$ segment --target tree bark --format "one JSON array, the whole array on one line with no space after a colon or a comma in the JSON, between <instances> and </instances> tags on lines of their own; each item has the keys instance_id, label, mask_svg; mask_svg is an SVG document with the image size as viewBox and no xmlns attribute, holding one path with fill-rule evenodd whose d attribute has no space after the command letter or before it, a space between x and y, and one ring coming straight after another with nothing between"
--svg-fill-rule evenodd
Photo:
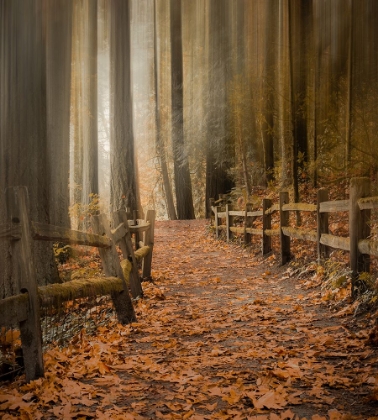
<instances>
[{"instance_id":1,"label":"tree bark","mask_svg":"<svg viewBox=\"0 0 378 420\"><path fill-rule=\"evenodd\" d=\"M111 199L111 212L128 207L133 211L141 209L137 179L137 170L134 146L132 85L131 78L131 48L130 35L131 13L129 0L111 0L111 33L110 44L111 76L111 139L110 143Z\"/></svg>"},{"instance_id":2,"label":"tree bark","mask_svg":"<svg viewBox=\"0 0 378 420\"><path fill-rule=\"evenodd\" d=\"M73 129L72 145L73 151L73 159L71 163L71 204L76 205L78 210L75 228L85 229L88 223L88 214L82 214L81 204L87 205L91 202L91 194L98 194L98 131L97 108L97 0L78 0L74 3L73 28L73 36L74 40L72 54L72 94L71 105L72 109L71 122Z\"/></svg>"},{"instance_id":3,"label":"tree bark","mask_svg":"<svg viewBox=\"0 0 378 420\"><path fill-rule=\"evenodd\" d=\"M33 221L49 223L49 196L48 150L47 128L46 51L43 0L3 0L0 4L0 53L1 57L0 72L1 87L0 100L1 123L0 138L0 192L4 193L4 188L10 186L27 186L30 199L30 216ZM34 245L33 256L39 285L59 281L51 245L42 243ZM10 256L7 244L1 242L0 265L4 274L1 276L0 293L1 297L20 292L11 283ZM4 203L2 203L1 217L5 217Z\"/></svg>"},{"instance_id":4,"label":"tree bark","mask_svg":"<svg viewBox=\"0 0 378 420\"><path fill-rule=\"evenodd\" d=\"M273 92L276 60L275 59L276 55L275 51L277 47L274 41L274 29L268 23L269 19L274 22L273 16L277 16L277 7L276 2L265 2L264 7L264 20L265 24L264 45L264 73L265 77L263 80L262 92L264 99L262 107L261 126L264 149L264 168L266 184L267 184L274 179L274 174L273 172L275 164L274 159L274 122L275 96Z\"/></svg>"},{"instance_id":5,"label":"tree bark","mask_svg":"<svg viewBox=\"0 0 378 420\"><path fill-rule=\"evenodd\" d=\"M181 0L170 0L170 22L171 34L170 38L171 50L171 84L172 118L172 141L174 168L175 188L177 215L179 220L191 219L195 219L193 203L192 189L189 166L188 151L184 141L183 116L183 62L182 39L181 10Z\"/></svg>"},{"instance_id":6,"label":"tree bark","mask_svg":"<svg viewBox=\"0 0 378 420\"><path fill-rule=\"evenodd\" d=\"M72 0L58 0L52 1L44 0L46 13L46 41L47 89L47 121L48 157L49 187L50 223L54 225L70 227L69 215L69 169L70 161L69 157L70 139L70 102L71 60L72 20Z\"/></svg>"},{"instance_id":7,"label":"tree bark","mask_svg":"<svg viewBox=\"0 0 378 420\"><path fill-rule=\"evenodd\" d=\"M209 203L210 198L218 198L219 194L228 193L235 184L229 172L229 168L234 166L234 146L231 141L226 125L227 117L227 93L226 89L229 64L227 56L229 50L228 39L228 28L226 16L227 0L209 0L209 8L208 12L209 26L209 46L208 50L209 58L208 101L207 108L208 112L206 152L206 215L210 218L211 210Z\"/></svg>"},{"instance_id":8,"label":"tree bark","mask_svg":"<svg viewBox=\"0 0 378 420\"><path fill-rule=\"evenodd\" d=\"M171 221L177 219L172 190L169 174L167 160L165 143L162 134L160 111L159 73L159 67L160 69L158 50L158 36L157 27L158 23L156 7L156 0L154 0L154 72L155 94L155 99L156 103L155 108L156 143L156 152L159 160L161 173L163 182L163 188L166 202L168 217Z\"/></svg>"}]
</instances>

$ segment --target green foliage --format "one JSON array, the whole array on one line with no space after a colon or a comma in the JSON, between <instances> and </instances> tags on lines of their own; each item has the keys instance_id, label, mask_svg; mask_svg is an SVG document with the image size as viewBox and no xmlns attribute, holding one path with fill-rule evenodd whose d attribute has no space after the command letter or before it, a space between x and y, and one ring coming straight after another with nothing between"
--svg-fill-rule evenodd
<instances>
[{"instance_id":1,"label":"green foliage","mask_svg":"<svg viewBox=\"0 0 378 420\"><path fill-rule=\"evenodd\" d=\"M375 287L375 280L373 276L370 273L366 272L361 272L363 273L359 273L358 279L357 284L358 282L358 287L362 293L366 292L367 291L373 291Z\"/></svg>"},{"instance_id":2,"label":"green foliage","mask_svg":"<svg viewBox=\"0 0 378 420\"><path fill-rule=\"evenodd\" d=\"M77 228L82 229L88 229L90 225L90 220L91 216L98 215L101 209L101 203L100 198L98 194L91 193L89 195L89 199L88 203L77 203L73 205L69 208L69 213L74 222L73 224L77 226Z\"/></svg>"},{"instance_id":3,"label":"green foliage","mask_svg":"<svg viewBox=\"0 0 378 420\"><path fill-rule=\"evenodd\" d=\"M330 259L325 261L323 265L318 267L317 273L323 278L322 289L328 290L332 291L336 289L345 288L350 284L351 276L351 271L344 263Z\"/></svg>"},{"instance_id":4,"label":"green foliage","mask_svg":"<svg viewBox=\"0 0 378 420\"><path fill-rule=\"evenodd\" d=\"M73 253L72 247L69 245L64 245L63 243L59 242L55 242L53 245L53 249L55 258L58 263L63 264L65 263L72 257Z\"/></svg>"}]
</instances>

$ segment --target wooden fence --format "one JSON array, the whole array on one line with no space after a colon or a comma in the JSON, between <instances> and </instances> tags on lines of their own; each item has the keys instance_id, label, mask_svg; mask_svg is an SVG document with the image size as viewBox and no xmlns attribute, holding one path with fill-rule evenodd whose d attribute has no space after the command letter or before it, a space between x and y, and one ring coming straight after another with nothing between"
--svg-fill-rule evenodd
<instances>
[{"instance_id":1,"label":"wooden fence","mask_svg":"<svg viewBox=\"0 0 378 420\"><path fill-rule=\"evenodd\" d=\"M6 189L5 197L7 212L6 223L0 224L0 239L9 240L11 249L12 283L15 289L19 290L19 294L0 300L0 325L10 327L19 326L27 381L43 376L44 372L43 362L40 308L54 306L58 307L65 301L91 296L111 294L119 322L125 324L135 320L135 314L127 283L129 283L132 295L135 299L143 294L137 266L139 260L143 260L142 277L150 277L153 246L155 211L148 211L145 220L133 225L129 225L126 211L119 211L113 214L113 230L105 215L93 216L91 222L94 233L88 233L30 221L28 195L25 186ZM38 287L32 255L33 240L50 241L97 247L102 261L105 277L75 280L64 283ZM135 234L137 248L134 252L131 235ZM120 261L116 245L121 248L124 260Z\"/></svg>"},{"instance_id":2,"label":"wooden fence","mask_svg":"<svg viewBox=\"0 0 378 420\"><path fill-rule=\"evenodd\" d=\"M366 178L353 178L350 182L349 200L328 201L328 192L325 188L318 191L317 204L299 203L290 203L288 192L280 192L279 203L274 204L268 199L262 199L262 210L252 211L247 207L245 211L235 211L230 204L225 204L226 207L214 206L215 202L212 199L211 206L214 216L214 225L217 238L221 231L225 231L228 242L234 233L244 234L246 243L250 242L252 235L260 235L262 239L262 254L266 255L272 251L271 237L278 234L280 238L280 251L282 264L286 264L291 258L290 247L291 238L295 238L316 243L319 262L327 257L331 248L345 250L350 252L350 266L352 273L352 295L354 295L354 286L360 272L369 272L370 266L370 256L378 256L378 241L369 240L370 231L371 209L378 209L378 197L370 197L370 180ZM333 212L349 212L349 237L336 236L329 233L328 215ZM298 227L289 226L289 215L290 211L301 212L312 212L316 214L317 222L317 230L308 230ZM272 215L275 211L279 214L280 228L271 230ZM243 226L234 226L235 217L243 218ZM253 223L258 217L263 228L257 229L253 227Z\"/></svg>"}]
</instances>

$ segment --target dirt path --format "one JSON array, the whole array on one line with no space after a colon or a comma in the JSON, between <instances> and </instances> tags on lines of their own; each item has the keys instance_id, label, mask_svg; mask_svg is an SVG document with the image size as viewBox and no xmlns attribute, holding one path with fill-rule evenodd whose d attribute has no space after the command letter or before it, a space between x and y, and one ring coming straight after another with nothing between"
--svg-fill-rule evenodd
<instances>
[{"instance_id":1,"label":"dirt path","mask_svg":"<svg viewBox=\"0 0 378 420\"><path fill-rule=\"evenodd\" d=\"M377 351L366 345L366 333L355 334L346 329L349 319L332 316L327 307L321 303L319 290L307 290L293 279L289 279L273 258L259 262L240 248L210 239L206 234L206 221L187 222L160 222L157 227L154 263L156 284L167 299L148 304L148 310L139 314L140 324L151 324L147 330L143 327L134 336L133 353L149 357L153 369L149 369L148 414L152 418L161 414L171 418L172 412L193 414L201 418L268 418L267 413L275 412L279 416L285 411L287 418L294 418L294 412L301 418L322 415L333 419L342 418L341 413L350 413L364 419L378 415L377 393L378 377ZM368 400L374 393L375 401Z\"/></svg>"},{"instance_id":2,"label":"dirt path","mask_svg":"<svg viewBox=\"0 0 378 420\"><path fill-rule=\"evenodd\" d=\"M65 350L53 349L45 354L46 377L27 385L17 382L8 387L0 387L0 418L5 419L101 419L105 420L188 419L253 419L266 420L289 419L326 420L378 419L378 350L368 345L366 331L346 328L352 323L350 318L333 316L321 299L320 290L304 288L304 282L288 276L285 268L280 268L273 257L264 260L255 258L242 248L212 239L207 235L206 221L157 222L153 266L154 283L143 283L145 297L136 304L138 322L124 327L115 323L100 328L97 337L80 335Z\"/></svg>"}]
</instances>

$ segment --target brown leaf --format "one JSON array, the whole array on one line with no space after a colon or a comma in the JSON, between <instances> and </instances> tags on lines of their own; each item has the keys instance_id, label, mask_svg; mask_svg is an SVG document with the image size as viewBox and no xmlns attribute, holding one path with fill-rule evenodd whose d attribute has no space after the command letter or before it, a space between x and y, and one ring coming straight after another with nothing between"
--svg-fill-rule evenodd
<instances>
[{"instance_id":1,"label":"brown leaf","mask_svg":"<svg viewBox=\"0 0 378 420\"><path fill-rule=\"evenodd\" d=\"M246 394L252 399L255 408L260 409L266 408L269 409L281 409L287 405L287 403L281 395L277 393L273 390L271 390L258 399L256 399L254 395L250 394Z\"/></svg>"}]
</instances>

